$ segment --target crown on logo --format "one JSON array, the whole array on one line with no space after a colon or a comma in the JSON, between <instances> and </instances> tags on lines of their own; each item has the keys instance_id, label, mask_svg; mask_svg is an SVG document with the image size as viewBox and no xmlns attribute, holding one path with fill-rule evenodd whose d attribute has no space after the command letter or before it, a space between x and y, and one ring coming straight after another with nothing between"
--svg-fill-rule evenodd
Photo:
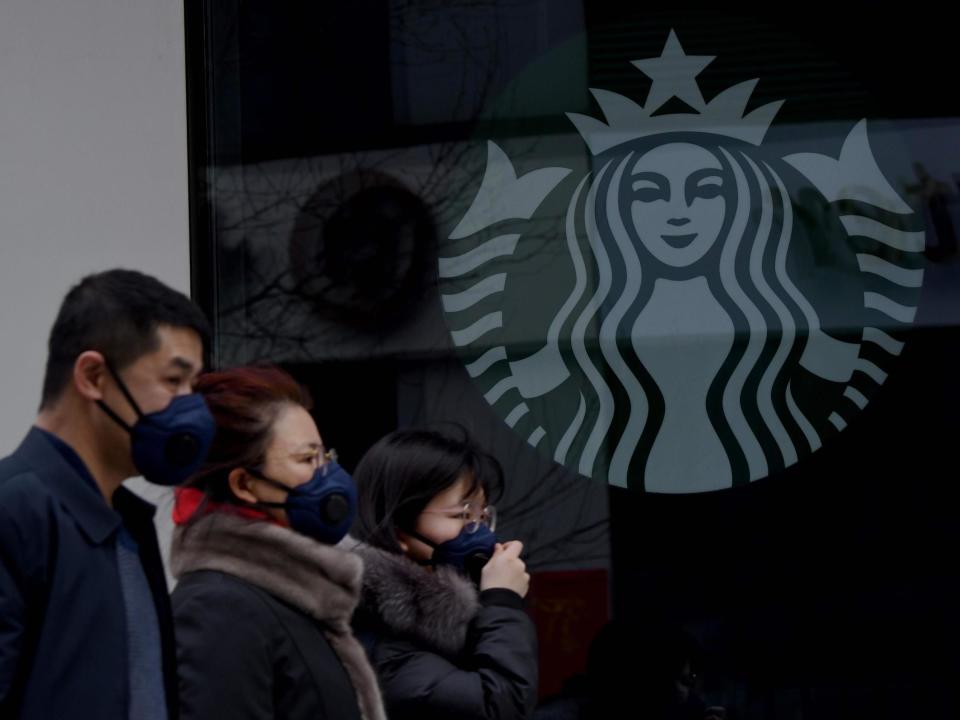
<instances>
[{"instance_id":1,"label":"crown on logo","mask_svg":"<svg viewBox=\"0 0 960 720\"><path fill-rule=\"evenodd\" d=\"M728 88L706 104L695 78L716 57L686 55L678 41L675 32L671 30L661 56L631 63L653 80L644 108L621 94L590 88L606 119L606 123L590 116L574 113L566 113L594 155L626 142L658 134L682 132L696 132L723 135L759 145L783 101L772 102L744 115L747 103L758 81L753 79ZM698 112L658 115L653 114L674 96L682 100Z\"/></svg>"}]
</instances>

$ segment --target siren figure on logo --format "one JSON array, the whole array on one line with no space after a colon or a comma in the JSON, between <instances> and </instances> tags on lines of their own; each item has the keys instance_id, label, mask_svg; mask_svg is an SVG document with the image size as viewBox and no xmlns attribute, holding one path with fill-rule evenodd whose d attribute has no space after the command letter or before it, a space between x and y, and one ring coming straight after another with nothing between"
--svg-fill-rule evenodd
<instances>
[{"instance_id":1,"label":"siren figure on logo","mask_svg":"<svg viewBox=\"0 0 960 720\"><path fill-rule=\"evenodd\" d=\"M713 58L686 55L672 31L661 56L633 63L653 80L644 106L614 92L592 90L606 121L571 112L568 116L589 150L591 171L578 181L567 205L562 231L575 281L548 324L540 349L520 355L507 343L496 342L524 305L504 303L499 312L470 316L509 292L522 234L477 240L497 222L531 218L543 201L571 172L562 168L542 168L518 177L505 152L490 142L486 171L475 201L449 238L455 243L440 261L440 276L449 290L442 297L454 340L468 358L467 369L511 426L534 423L529 442L579 473L654 492L695 492L717 489L764 477L816 450L829 435L840 431L886 376L879 366L900 352L903 343L893 336L911 322L922 271L914 258L923 233L910 230L913 212L888 184L872 156L863 120L848 133L838 159L815 153L766 158L761 145L782 101L745 112L757 80L736 84L705 102L695 78ZM798 221L792 198L799 188L814 188L824 206L836 207L834 223L812 229ZM813 243L828 243L840 265L854 270L845 283L837 283L813 262ZM683 101L693 112L657 113L673 97ZM853 315L858 327L827 331ZM828 294L815 292L826 280L833 283Z\"/></svg>"}]
</instances>

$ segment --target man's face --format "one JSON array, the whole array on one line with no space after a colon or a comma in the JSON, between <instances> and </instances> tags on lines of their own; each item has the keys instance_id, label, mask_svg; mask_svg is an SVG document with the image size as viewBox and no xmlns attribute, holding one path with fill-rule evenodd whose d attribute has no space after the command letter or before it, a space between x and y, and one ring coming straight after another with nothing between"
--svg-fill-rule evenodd
<instances>
[{"instance_id":1,"label":"man's face","mask_svg":"<svg viewBox=\"0 0 960 720\"><path fill-rule=\"evenodd\" d=\"M143 413L148 414L164 410L175 396L190 394L202 365L202 343L196 332L190 329L167 326L159 326L156 332L160 344L157 349L140 357L131 364L118 372ZM136 413L121 396L116 402L107 402L132 424L136 421Z\"/></svg>"},{"instance_id":2,"label":"man's face","mask_svg":"<svg viewBox=\"0 0 960 720\"><path fill-rule=\"evenodd\" d=\"M157 349L142 356L129 365L117 371L142 412L148 414L164 410L176 396L190 394L202 366L202 341L196 332L191 329L162 325L155 330L159 344ZM112 409L130 426L134 425L139 417L126 399L116 382L111 378L107 382L103 392L103 400ZM132 469L132 461L129 457L129 435L120 428L113 426L122 437L117 438L118 450L123 449L123 459Z\"/></svg>"}]
</instances>

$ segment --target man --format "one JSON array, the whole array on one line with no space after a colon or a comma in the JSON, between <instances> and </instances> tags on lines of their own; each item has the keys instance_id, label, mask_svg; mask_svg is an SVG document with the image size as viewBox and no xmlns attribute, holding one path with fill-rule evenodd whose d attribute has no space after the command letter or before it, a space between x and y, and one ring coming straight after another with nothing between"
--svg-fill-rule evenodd
<instances>
[{"instance_id":1,"label":"man","mask_svg":"<svg viewBox=\"0 0 960 720\"><path fill-rule=\"evenodd\" d=\"M41 406L36 423L14 454L0 461L0 717L164 720L177 714L175 652L166 584L152 521L154 508L121 486L125 479L136 475L166 485L182 482L203 460L213 435L213 421L202 399L191 390L201 367L208 326L203 314L189 299L153 278L134 271L114 270L86 277L66 295L50 335Z\"/></svg>"}]
</instances>

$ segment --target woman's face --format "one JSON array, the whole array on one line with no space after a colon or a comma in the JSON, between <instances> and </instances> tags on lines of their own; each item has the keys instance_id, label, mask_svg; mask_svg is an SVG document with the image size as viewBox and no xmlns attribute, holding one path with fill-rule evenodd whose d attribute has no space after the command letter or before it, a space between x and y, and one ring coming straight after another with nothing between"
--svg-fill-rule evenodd
<instances>
[{"instance_id":1,"label":"woman's face","mask_svg":"<svg viewBox=\"0 0 960 720\"><path fill-rule=\"evenodd\" d=\"M416 532L437 544L451 540L459 535L468 519L464 516L463 509L468 502L475 503L478 508L483 508L487 502L483 488L477 488L473 493L469 493L471 482L469 477L464 475L453 485L432 498L417 519ZM398 536L403 552L415 560L427 560L432 556L433 550L430 546L398 530Z\"/></svg>"},{"instance_id":2,"label":"woman's face","mask_svg":"<svg viewBox=\"0 0 960 720\"><path fill-rule=\"evenodd\" d=\"M665 264L675 267L686 267L700 260L716 242L724 223L726 204L724 184L728 182L718 158L705 149L689 143L670 143L650 150L639 158L626 178L629 185L625 190L629 198L631 220L640 240L652 255Z\"/></svg>"},{"instance_id":3,"label":"woman's face","mask_svg":"<svg viewBox=\"0 0 960 720\"><path fill-rule=\"evenodd\" d=\"M265 477L292 488L305 484L311 480L317 468L325 462L325 449L314 420L304 408L298 405L290 404L280 410L272 426L271 436L260 471ZM254 476L247 477L246 489L255 497L255 501L282 503L286 501L288 492ZM285 511L277 508L265 508L273 517L283 523L288 525Z\"/></svg>"}]
</instances>

